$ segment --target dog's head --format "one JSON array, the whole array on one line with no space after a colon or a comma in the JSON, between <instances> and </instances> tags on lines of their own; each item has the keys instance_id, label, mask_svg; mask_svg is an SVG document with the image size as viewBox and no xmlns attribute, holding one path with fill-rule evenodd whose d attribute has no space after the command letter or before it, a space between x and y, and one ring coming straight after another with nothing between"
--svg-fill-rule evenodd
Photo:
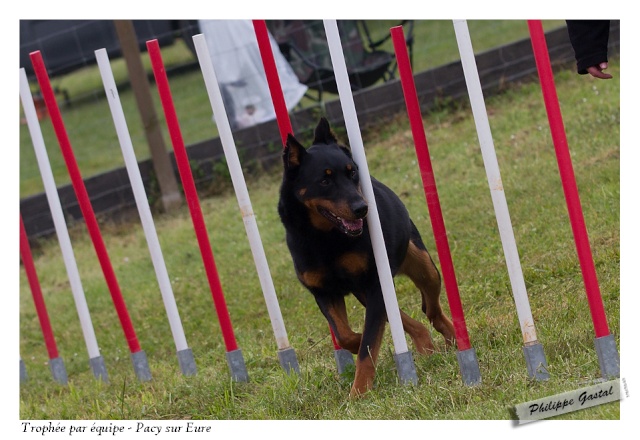
<instances>
[{"instance_id":1,"label":"dog's head","mask_svg":"<svg viewBox=\"0 0 640 440\"><path fill-rule=\"evenodd\" d=\"M348 148L339 144L326 119L322 118L315 130L313 145L306 150L290 133L283 154L285 178L291 182L294 197L307 208L313 227L327 232L334 228L349 236L355 237L362 234L364 221L368 211L368 205L362 194L357 166Z\"/></svg>"}]
</instances>

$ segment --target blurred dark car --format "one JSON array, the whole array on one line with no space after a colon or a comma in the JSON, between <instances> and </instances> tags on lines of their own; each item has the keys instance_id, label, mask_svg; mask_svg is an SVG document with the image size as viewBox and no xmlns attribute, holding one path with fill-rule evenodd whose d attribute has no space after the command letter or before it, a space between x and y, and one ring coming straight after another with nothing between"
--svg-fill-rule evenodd
<instances>
[{"instance_id":1,"label":"blurred dark car","mask_svg":"<svg viewBox=\"0 0 640 440\"><path fill-rule=\"evenodd\" d=\"M121 50L113 20L20 20L20 67L25 68L27 75L32 78L34 74L29 54L34 51L40 50L49 74L52 77L63 75L96 62L94 50L105 48L110 58L117 58L121 56ZM161 47L173 44L178 38L182 38L190 49L194 52L192 36L199 33L198 20L132 20L141 51L146 51L146 40L157 39Z\"/></svg>"}]
</instances>

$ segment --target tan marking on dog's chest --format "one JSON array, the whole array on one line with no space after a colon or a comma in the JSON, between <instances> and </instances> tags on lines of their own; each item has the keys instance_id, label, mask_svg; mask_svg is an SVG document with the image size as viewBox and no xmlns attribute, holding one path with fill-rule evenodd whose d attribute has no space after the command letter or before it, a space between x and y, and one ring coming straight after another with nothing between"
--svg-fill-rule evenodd
<instances>
[{"instance_id":1,"label":"tan marking on dog's chest","mask_svg":"<svg viewBox=\"0 0 640 440\"><path fill-rule=\"evenodd\" d=\"M323 282L325 275L325 271L322 269L318 270L310 270L298 273L298 277L302 283L306 286L310 288L319 288L323 286Z\"/></svg>"},{"instance_id":2,"label":"tan marking on dog's chest","mask_svg":"<svg viewBox=\"0 0 640 440\"><path fill-rule=\"evenodd\" d=\"M344 254L338 258L338 265L352 275L357 275L363 273L368 267L369 260L367 254L363 253L349 252Z\"/></svg>"}]
</instances>

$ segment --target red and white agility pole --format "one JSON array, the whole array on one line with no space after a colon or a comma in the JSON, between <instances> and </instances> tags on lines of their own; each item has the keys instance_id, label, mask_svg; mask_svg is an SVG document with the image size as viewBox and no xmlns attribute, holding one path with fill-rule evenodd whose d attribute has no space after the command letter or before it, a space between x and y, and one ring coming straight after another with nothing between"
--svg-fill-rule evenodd
<instances>
[{"instance_id":1,"label":"red and white agility pole","mask_svg":"<svg viewBox=\"0 0 640 440\"><path fill-rule=\"evenodd\" d=\"M70 143L54 93L40 51L34 51L30 56L39 85L59 143L72 183L81 210L98 258L124 333L130 350L134 370L139 380L144 381L152 380L146 355L141 348L127 309L101 234L100 229Z\"/></svg>"},{"instance_id":2,"label":"red and white agility pole","mask_svg":"<svg viewBox=\"0 0 640 440\"><path fill-rule=\"evenodd\" d=\"M223 148L227 162L238 203L243 219L264 297L278 348L278 358L283 369L287 372L294 372L299 373L299 367L295 352L289 342L265 253L240 162L217 78L209 49L203 34L193 36L197 55L201 68Z\"/></svg>"},{"instance_id":3,"label":"red and white agility pole","mask_svg":"<svg viewBox=\"0 0 640 440\"><path fill-rule=\"evenodd\" d=\"M22 216L20 216L20 251L21 257L31 290L37 314L43 335L49 358L49 367L55 381L64 385L68 384L67 374L64 363L58 352L57 346L44 300L42 293L41 287L35 267L26 231L23 223Z\"/></svg>"},{"instance_id":4,"label":"red and white agility pole","mask_svg":"<svg viewBox=\"0 0 640 440\"><path fill-rule=\"evenodd\" d=\"M395 52L408 114L412 131L424 189L432 225L433 232L443 275L444 282L452 317L458 350L457 355L461 373L465 384L472 385L480 383L481 379L476 352L471 346L465 320L456 277L448 241L433 171L421 112L402 26L396 26L390 30Z\"/></svg>"},{"instance_id":5,"label":"red and white agility pole","mask_svg":"<svg viewBox=\"0 0 640 440\"><path fill-rule=\"evenodd\" d=\"M181 321L157 234L135 154L117 89L106 50L101 48L95 52L98 65L120 144L131 185L150 253L176 347L178 360L182 373L186 375L196 375L196 366L192 351L188 346Z\"/></svg>"},{"instance_id":6,"label":"red and white agility pole","mask_svg":"<svg viewBox=\"0 0 640 440\"><path fill-rule=\"evenodd\" d=\"M620 373L619 356L614 337L610 334L595 268L593 258L581 205L564 126L543 28L540 20L528 20L528 25L552 137L554 144L559 170L580 265L595 332L595 345L601 373L604 378L619 377Z\"/></svg>"},{"instance_id":7,"label":"red and white agility pole","mask_svg":"<svg viewBox=\"0 0 640 440\"><path fill-rule=\"evenodd\" d=\"M529 376L538 380L545 380L549 378L546 360L542 346L538 340L530 307L522 270L501 178L482 90L468 28L466 20L453 20L454 28L471 105L481 150L497 221L517 312L524 341L523 349Z\"/></svg>"},{"instance_id":8,"label":"red and white agility pole","mask_svg":"<svg viewBox=\"0 0 640 440\"><path fill-rule=\"evenodd\" d=\"M279 77L271 43L267 27L264 20L253 20L254 29L267 81L275 112L283 147L286 145L288 134L294 134ZM352 353L340 347L331 328L329 327L334 348L334 355L336 362L338 371L340 374L345 371L348 365L354 365Z\"/></svg>"},{"instance_id":9,"label":"red and white agility pole","mask_svg":"<svg viewBox=\"0 0 640 440\"><path fill-rule=\"evenodd\" d=\"M108 377L103 357L101 356L91 319L66 223L50 163L45 146L44 140L29 85L25 69L20 68L20 94L23 107L44 187L62 254L75 304L79 318L89 357L90 366L95 377L108 383Z\"/></svg>"},{"instance_id":10,"label":"red and white agility pole","mask_svg":"<svg viewBox=\"0 0 640 440\"><path fill-rule=\"evenodd\" d=\"M349 143L354 160L358 166L364 196L369 204L369 212L367 217L376 264L381 286L388 320L395 351L394 356L399 377L403 384L417 384L418 380L413 357L407 346L398 305L391 271L372 185L356 111L336 20L323 20L326 35L345 121Z\"/></svg>"},{"instance_id":11,"label":"red and white agility pole","mask_svg":"<svg viewBox=\"0 0 640 440\"><path fill-rule=\"evenodd\" d=\"M186 149L179 124L172 97L158 42L156 39L147 41L147 47L150 57L157 86L174 150L175 157L192 220L219 322L225 344L227 361L233 380L241 382L248 382L248 375L242 353L237 344L216 266L214 257L203 216Z\"/></svg>"}]
</instances>

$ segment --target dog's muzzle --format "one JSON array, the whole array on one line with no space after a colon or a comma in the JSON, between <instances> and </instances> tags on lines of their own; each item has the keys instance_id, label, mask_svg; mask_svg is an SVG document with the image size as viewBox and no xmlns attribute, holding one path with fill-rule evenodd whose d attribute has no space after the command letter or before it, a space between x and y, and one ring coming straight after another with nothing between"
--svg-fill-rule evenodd
<instances>
[{"instance_id":1,"label":"dog's muzzle","mask_svg":"<svg viewBox=\"0 0 640 440\"><path fill-rule=\"evenodd\" d=\"M362 234L363 231L364 219L368 213L368 206L365 201L360 201L350 207L356 219L352 220L339 216L324 208L320 208L319 211L322 215L336 225L340 231L349 236L356 237Z\"/></svg>"}]
</instances>

